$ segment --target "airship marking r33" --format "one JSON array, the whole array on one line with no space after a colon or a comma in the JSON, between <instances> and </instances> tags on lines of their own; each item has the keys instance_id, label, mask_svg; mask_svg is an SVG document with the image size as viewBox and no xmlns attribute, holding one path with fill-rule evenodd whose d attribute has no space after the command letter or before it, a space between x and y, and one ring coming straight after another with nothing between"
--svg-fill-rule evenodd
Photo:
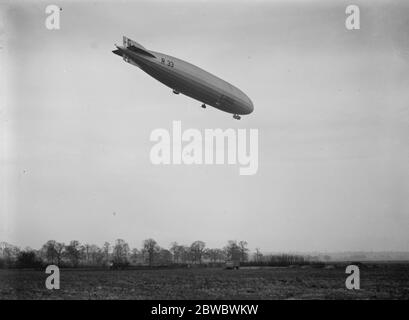
<instances>
[{"instance_id":1,"label":"airship marking r33","mask_svg":"<svg viewBox=\"0 0 409 320\"><path fill-rule=\"evenodd\" d=\"M253 104L249 97L236 87L204 70L194 65L180 59L161 53L149 50L136 42L124 36L123 39L123 46L119 46L112 52L124 58L123 60L138 67L154 78L172 89L175 94L181 93L192 98L202 102L202 107L206 109L206 105L212 106L220 110L233 114L233 118L240 120L240 115L246 115L252 113L254 109Z\"/></svg>"}]
</instances>

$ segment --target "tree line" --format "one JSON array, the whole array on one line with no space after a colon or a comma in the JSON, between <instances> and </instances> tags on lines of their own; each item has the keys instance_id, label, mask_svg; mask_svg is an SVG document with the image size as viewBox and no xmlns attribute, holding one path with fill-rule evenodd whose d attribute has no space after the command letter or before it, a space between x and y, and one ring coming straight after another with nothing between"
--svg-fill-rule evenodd
<instances>
[{"instance_id":1,"label":"tree line","mask_svg":"<svg viewBox=\"0 0 409 320\"><path fill-rule=\"evenodd\" d=\"M208 248L205 242L198 240L188 245L183 245L173 241L168 248L162 248L154 239L150 238L143 241L141 248L130 248L129 244L122 239L117 239L113 244L106 242L101 246L93 244L81 243L74 239L67 244L53 240L49 240L39 249L27 248L23 249L5 242L0 242L0 268L39 268L51 264L57 265L61 267L104 267L121 268L131 266L193 266L223 265L227 261L236 261L243 265L278 265L305 264L312 261L311 257L284 254L278 255L264 254L257 248L254 253L249 251L247 242L231 240L222 248Z\"/></svg>"},{"instance_id":2,"label":"tree line","mask_svg":"<svg viewBox=\"0 0 409 320\"><path fill-rule=\"evenodd\" d=\"M246 241L229 241L223 249L217 248L207 248L205 242L198 240L189 245L182 245L175 242L171 243L168 249L160 246L155 240L150 238L143 241L141 248L130 248L129 244L122 239L118 239L112 244L106 242L101 246L86 243L82 244L76 240L71 241L67 244L53 240L49 240L38 250L30 248L21 249L14 245L4 242L0 242L0 268L13 267L33 267L49 264L71 267L102 266L141 265L152 266L178 264L187 264L222 263L228 260L237 259L243 262L249 260L249 251Z\"/></svg>"}]
</instances>

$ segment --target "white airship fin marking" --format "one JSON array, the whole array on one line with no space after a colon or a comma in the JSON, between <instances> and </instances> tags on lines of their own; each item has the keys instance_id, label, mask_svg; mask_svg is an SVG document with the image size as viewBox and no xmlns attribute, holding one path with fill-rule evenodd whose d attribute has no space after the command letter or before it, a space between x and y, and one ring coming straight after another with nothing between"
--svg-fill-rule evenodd
<instances>
[{"instance_id":1,"label":"white airship fin marking","mask_svg":"<svg viewBox=\"0 0 409 320\"><path fill-rule=\"evenodd\" d=\"M128 49L134 52L156 58L154 55L141 45L135 41L126 37L127 36L123 36L123 46Z\"/></svg>"}]
</instances>

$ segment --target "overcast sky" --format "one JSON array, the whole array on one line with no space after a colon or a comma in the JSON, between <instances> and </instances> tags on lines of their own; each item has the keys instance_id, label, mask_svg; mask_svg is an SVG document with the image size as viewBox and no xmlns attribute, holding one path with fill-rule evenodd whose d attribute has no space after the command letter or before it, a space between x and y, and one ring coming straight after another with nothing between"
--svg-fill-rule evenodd
<instances>
[{"instance_id":1,"label":"overcast sky","mask_svg":"<svg viewBox=\"0 0 409 320\"><path fill-rule=\"evenodd\" d=\"M202 239L210 247L221 247L230 239L247 240L251 249L258 247L265 251L409 250L409 37L409 6L403 1L353 1L361 8L361 30L347 31L345 27L345 8L351 1L284 2L177 1L121 2L11 2L7 4L1 4L0 44L1 82L1 167L0 240L36 248L50 239L66 242L72 240L100 244L120 238L139 248L143 239L153 236L163 248L173 241L185 244ZM259 170L255 176L240 176L237 165L154 166L150 161L150 132L157 128L171 129L173 120L180 120L183 128L259 128ZM231 115L212 108L202 109L199 102L181 95L175 95L166 87L112 53L115 43L121 44L124 34L150 49L169 54L196 64L242 89L254 102L255 112L237 122ZM45 6L50 3L61 5L61 30L51 32L45 28Z\"/></svg>"}]
</instances>

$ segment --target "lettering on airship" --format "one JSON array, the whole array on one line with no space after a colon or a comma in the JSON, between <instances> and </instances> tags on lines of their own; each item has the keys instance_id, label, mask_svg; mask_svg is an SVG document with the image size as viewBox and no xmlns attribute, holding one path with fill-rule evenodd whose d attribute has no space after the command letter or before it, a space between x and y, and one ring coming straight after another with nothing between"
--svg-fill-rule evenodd
<instances>
[{"instance_id":1,"label":"lettering on airship","mask_svg":"<svg viewBox=\"0 0 409 320\"><path fill-rule=\"evenodd\" d=\"M161 59L161 63L173 68L174 66L174 62L170 60L165 60L167 59L163 58Z\"/></svg>"}]
</instances>

